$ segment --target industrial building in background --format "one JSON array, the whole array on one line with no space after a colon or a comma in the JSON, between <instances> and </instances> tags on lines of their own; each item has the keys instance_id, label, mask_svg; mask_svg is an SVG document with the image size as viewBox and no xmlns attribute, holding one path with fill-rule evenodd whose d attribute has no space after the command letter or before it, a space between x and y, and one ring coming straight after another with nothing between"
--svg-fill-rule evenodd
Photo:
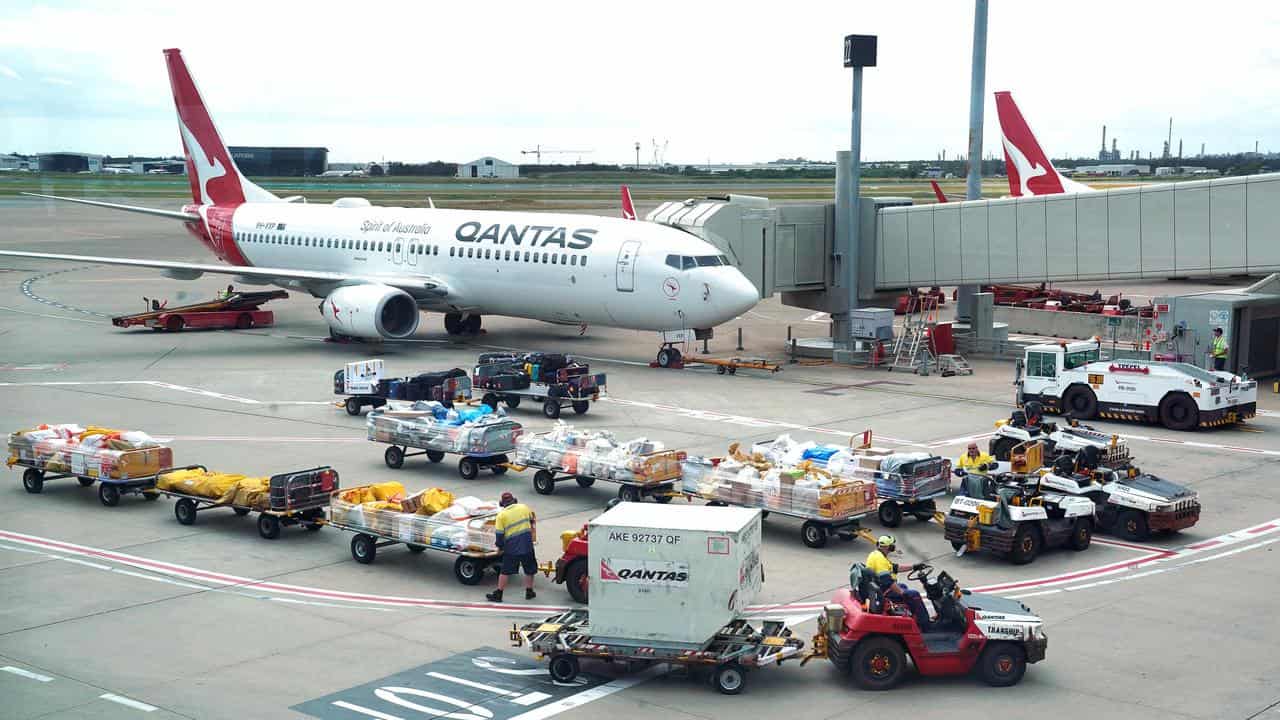
<instances>
[{"instance_id":1,"label":"industrial building in background","mask_svg":"<svg viewBox=\"0 0 1280 720\"><path fill-rule=\"evenodd\" d=\"M232 146L227 148L236 164L244 175L263 177L286 177L319 176L327 170L327 159L328 149L323 147L254 147Z\"/></svg>"},{"instance_id":2,"label":"industrial building in background","mask_svg":"<svg viewBox=\"0 0 1280 720\"><path fill-rule=\"evenodd\" d=\"M95 154L67 152L53 152L49 153L39 153L30 168L34 171L51 172L101 172L103 167L103 156Z\"/></svg>"},{"instance_id":3,"label":"industrial building in background","mask_svg":"<svg viewBox=\"0 0 1280 720\"><path fill-rule=\"evenodd\" d=\"M459 164L456 176L458 178L482 178L486 179L501 178L519 178L519 166L491 156L485 156L467 163Z\"/></svg>"}]
</instances>

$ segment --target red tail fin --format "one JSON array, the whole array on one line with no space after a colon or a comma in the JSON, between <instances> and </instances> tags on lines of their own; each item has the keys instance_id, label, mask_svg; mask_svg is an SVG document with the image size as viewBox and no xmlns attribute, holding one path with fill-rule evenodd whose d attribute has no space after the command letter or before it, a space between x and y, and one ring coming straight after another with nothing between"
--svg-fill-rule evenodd
<instances>
[{"instance_id":1,"label":"red tail fin","mask_svg":"<svg viewBox=\"0 0 1280 720\"><path fill-rule=\"evenodd\" d=\"M936 181L930 179L930 183L938 203L945 203L949 201Z\"/></svg>"},{"instance_id":2,"label":"red tail fin","mask_svg":"<svg viewBox=\"0 0 1280 720\"><path fill-rule=\"evenodd\" d=\"M193 198L197 204L236 205L246 202L260 202L279 201L275 196L252 183L240 173L223 142L206 108L178 49L165 49L164 53L179 122L179 126Z\"/></svg>"},{"instance_id":3,"label":"red tail fin","mask_svg":"<svg viewBox=\"0 0 1280 720\"><path fill-rule=\"evenodd\" d=\"M1008 91L995 92L998 117L1001 127L1011 196L1052 194L1065 192L1061 178L1045 154Z\"/></svg>"},{"instance_id":4,"label":"red tail fin","mask_svg":"<svg viewBox=\"0 0 1280 720\"><path fill-rule=\"evenodd\" d=\"M621 188L622 204L622 214L625 219L632 220L638 220L637 216L628 186L622 184Z\"/></svg>"}]
</instances>

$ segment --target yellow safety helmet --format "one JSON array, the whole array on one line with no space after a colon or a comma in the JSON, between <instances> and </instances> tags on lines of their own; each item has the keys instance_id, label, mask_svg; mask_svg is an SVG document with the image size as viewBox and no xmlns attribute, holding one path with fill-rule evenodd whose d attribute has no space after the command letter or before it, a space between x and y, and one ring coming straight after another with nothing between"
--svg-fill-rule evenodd
<instances>
[{"instance_id":1,"label":"yellow safety helmet","mask_svg":"<svg viewBox=\"0 0 1280 720\"><path fill-rule=\"evenodd\" d=\"M878 537L877 542L877 548L887 548L896 546L896 541L893 535L883 535Z\"/></svg>"}]
</instances>

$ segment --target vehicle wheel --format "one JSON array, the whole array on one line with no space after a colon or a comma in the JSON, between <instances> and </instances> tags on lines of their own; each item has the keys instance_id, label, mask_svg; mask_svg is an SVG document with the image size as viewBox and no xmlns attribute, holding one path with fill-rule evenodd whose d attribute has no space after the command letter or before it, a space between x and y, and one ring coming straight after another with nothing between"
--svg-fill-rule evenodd
<instances>
[{"instance_id":1,"label":"vehicle wheel","mask_svg":"<svg viewBox=\"0 0 1280 720\"><path fill-rule=\"evenodd\" d=\"M101 502L104 506L111 507L117 506L120 501L120 492L117 486L113 484L104 483L99 485L98 495Z\"/></svg>"},{"instance_id":2,"label":"vehicle wheel","mask_svg":"<svg viewBox=\"0 0 1280 720\"><path fill-rule=\"evenodd\" d=\"M575 479L578 485L583 488L588 488L593 486L595 482L595 478L589 477L577 476Z\"/></svg>"},{"instance_id":3,"label":"vehicle wheel","mask_svg":"<svg viewBox=\"0 0 1280 720\"><path fill-rule=\"evenodd\" d=\"M460 314L451 313L444 316L444 327L448 335L460 335L463 331L463 327Z\"/></svg>"},{"instance_id":4,"label":"vehicle wheel","mask_svg":"<svg viewBox=\"0 0 1280 720\"><path fill-rule=\"evenodd\" d=\"M82 487L88 487L93 485L95 481L94 478L88 477L78 477L77 479L79 483Z\"/></svg>"},{"instance_id":5,"label":"vehicle wheel","mask_svg":"<svg viewBox=\"0 0 1280 720\"><path fill-rule=\"evenodd\" d=\"M890 689L899 683L904 674L906 660L904 651L899 643L886 637L874 636L857 643L851 659L851 673L856 684L867 690L881 691Z\"/></svg>"},{"instance_id":6,"label":"vehicle wheel","mask_svg":"<svg viewBox=\"0 0 1280 720\"><path fill-rule=\"evenodd\" d=\"M472 314L462 323L464 332L469 335L476 335L480 334L482 326L482 316L477 314Z\"/></svg>"},{"instance_id":7,"label":"vehicle wheel","mask_svg":"<svg viewBox=\"0 0 1280 720\"><path fill-rule=\"evenodd\" d=\"M572 407L575 413L579 415L584 415L590 410L590 402L586 400L580 400L572 402Z\"/></svg>"},{"instance_id":8,"label":"vehicle wheel","mask_svg":"<svg viewBox=\"0 0 1280 720\"><path fill-rule=\"evenodd\" d=\"M997 437L991 445L992 456L998 461L1006 462L1010 460L1011 451L1019 442L1013 438L1005 437Z\"/></svg>"},{"instance_id":9,"label":"vehicle wheel","mask_svg":"<svg viewBox=\"0 0 1280 720\"><path fill-rule=\"evenodd\" d=\"M728 695L735 695L740 693L745 686L745 671L738 663L724 663L715 669L712 680L713 684L720 693Z\"/></svg>"},{"instance_id":10,"label":"vehicle wheel","mask_svg":"<svg viewBox=\"0 0 1280 720\"><path fill-rule=\"evenodd\" d=\"M474 558L464 556L460 556L455 562L454 569L455 576L459 582L465 585L475 585L480 582L484 575L485 565L480 561Z\"/></svg>"},{"instance_id":11,"label":"vehicle wheel","mask_svg":"<svg viewBox=\"0 0 1280 720\"><path fill-rule=\"evenodd\" d=\"M415 544L407 544L406 546L409 552L416 554L419 554L423 552L427 549L425 545Z\"/></svg>"},{"instance_id":12,"label":"vehicle wheel","mask_svg":"<svg viewBox=\"0 0 1280 720\"><path fill-rule=\"evenodd\" d=\"M727 371L729 375L735 375L736 373L737 368L733 366L729 366L731 367L728 367Z\"/></svg>"},{"instance_id":13,"label":"vehicle wheel","mask_svg":"<svg viewBox=\"0 0 1280 720\"><path fill-rule=\"evenodd\" d=\"M248 508L240 507L234 507L233 512L238 516L244 516L248 515L250 511Z\"/></svg>"},{"instance_id":14,"label":"vehicle wheel","mask_svg":"<svg viewBox=\"0 0 1280 720\"><path fill-rule=\"evenodd\" d=\"M505 464L494 464L489 467L494 476L499 476L504 475L508 470Z\"/></svg>"},{"instance_id":15,"label":"vehicle wheel","mask_svg":"<svg viewBox=\"0 0 1280 720\"><path fill-rule=\"evenodd\" d=\"M575 680L579 673L579 661L577 657L566 653L559 653L552 657L549 664L549 673L553 680L559 683L569 683Z\"/></svg>"},{"instance_id":16,"label":"vehicle wheel","mask_svg":"<svg viewBox=\"0 0 1280 720\"><path fill-rule=\"evenodd\" d=\"M1128 540L1141 541L1148 539L1150 534L1149 525L1146 517L1142 512L1135 510L1126 510L1119 515L1115 530L1120 536Z\"/></svg>"},{"instance_id":17,"label":"vehicle wheel","mask_svg":"<svg viewBox=\"0 0 1280 720\"><path fill-rule=\"evenodd\" d=\"M384 453L384 459L385 463L389 468L398 469L402 467L404 462L404 451L396 446L389 446Z\"/></svg>"},{"instance_id":18,"label":"vehicle wheel","mask_svg":"<svg viewBox=\"0 0 1280 720\"><path fill-rule=\"evenodd\" d=\"M1093 531L1092 523L1087 519L1082 518L1077 520L1073 527L1069 545L1074 551L1082 551L1087 549L1091 543Z\"/></svg>"},{"instance_id":19,"label":"vehicle wheel","mask_svg":"<svg viewBox=\"0 0 1280 720\"><path fill-rule=\"evenodd\" d=\"M363 406L357 398L352 397L345 400L345 408L348 414L354 416L360 415Z\"/></svg>"},{"instance_id":20,"label":"vehicle wheel","mask_svg":"<svg viewBox=\"0 0 1280 720\"><path fill-rule=\"evenodd\" d=\"M878 510L878 517L879 521L883 526L891 528L897 527L901 524L903 516L902 506L894 500L888 500L881 503Z\"/></svg>"},{"instance_id":21,"label":"vehicle wheel","mask_svg":"<svg viewBox=\"0 0 1280 720\"><path fill-rule=\"evenodd\" d=\"M823 525L811 520L805 522L802 527L802 539L805 545L811 548L822 548L827 544L828 538L828 533L827 528Z\"/></svg>"},{"instance_id":22,"label":"vehicle wheel","mask_svg":"<svg viewBox=\"0 0 1280 720\"><path fill-rule=\"evenodd\" d=\"M444 459L445 453L441 451L433 450L426 451L426 456L429 461L433 463L439 463Z\"/></svg>"},{"instance_id":23,"label":"vehicle wheel","mask_svg":"<svg viewBox=\"0 0 1280 720\"><path fill-rule=\"evenodd\" d=\"M589 575L586 560L581 558L571 562L565 571L565 580L566 588L574 601L584 604L588 604L589 592Z\"/></svg>"},{"instance_id":24,"label":"vehicle wheel","mask_svg":"<svg viewBox=\"0 0 1280 720\"><path fill-rule=\"evenodd\" d=\"M717 365L716 370L717 374L723 375L726 374L726 370L725 366L721 365Z\"/></svg>"},{"instance_id":25,"label":"vehicle wheel","mask_svg":"<svg viewBox=\"0 0 1280 720\"><path fill-rule=\"evenodd\" d=\"M463 479L472 480L478 476L479 468L477 463L472 458L464 457L459 460L458 469L460 475Z\"/></svg>"},{"instance_id":26,"label":"vehicle wheel","mask_svg":"<svg viewBox=\"0 0 1280 720\"><path fill-rule=\"evenodd\" d=\"M639 502L641 499L641 492L639 488L631 485L621 485L618 492L618 497L625 502Z\"/></svg>"},{"instance_id":27,"label":"vehicle wheel","mask_svg":"<svg viewBox=\"0 0 1280 720\"><path fill-rule=\"evenodd\" d=\"M1042 540L1039 530L1032 527L1024 526L1019 529L1015 535L1012 549L1010 553L1010 559L1013 564L1020 565L1028 564L1035 560L1041 548Z\"/></svg>"},{"instance_id":28,"label":"vehicle wheel","mask_svg":"<svg viewBox=\"0 0 1280 720\"><path fill-rule=\"evenodd\" d=\"M1063 397L1063 410L1073 418L1084 420L1093 418L1097 412L1097 397L1091 389L1081 386L1073 386L1067 390Z\"/></svg>"},{"instance_id":29,"label":"vehicle wheel","mask_svg":"<svg viewBox=\"0 0 1280 720\"><path fill-rule=\"evenodd\" d=\"M251 329L254 323L251 315L247 313L243 313L237 317L235 328L242 330Z\"/></svg>"},{"instance_id":30,"label":"vehicle wheel","mask_svg":"<svg viewBox=\"0 0 1280 720\"><path fill-rule=\"evenodd\" d=\"M259 513L257 524L260 536L266 539L275 539L279 537L281 532L281 523L279 517L265 512Z\"/></svg>"},{"instance_id":31,"label":"vehicle wheel","mask_svg":"<svg viewBox=\"0 0 1280 720\"><path fill-rule=\"evenodd\" d=\"M486 393L482 399L482 404L494 409L497 409L499 400L497 395L492 393Z\"/></svg>"},{"instance_id":32,"label":"vehicle wheel","mask_svg":"<svg viewBox=\"0 0 1280 720\"><path fill-rule=\"evenodd\" d=\"M669 368L673 364L674 354L675 353L674 349L668 348L663 348L658 351L656 359L657 365L662 368Z\"/></svg>"},{"instance_id":33,"label":"vehicle wheel","mask_svg":"<svg viewBox=\"0 0 1280 720\"><path fill-rule=\"evenodd\" d=\"M167 319L165 327L168 332L179 332L183 329L185 324L182 318L177 316L172 316Z\"/></svg>"},{"instance_id":34,"label":"vehicle wheel","mask_svg":"<svg viewBox=\"0 0 1280 720\"><path fill-rule=\"evenodd\" d=\"M197 510L195 502L187 498L180 498L175 504L174 510L176 518L180 524L187 525L192 525L196 522Z\"/></svg>"},{"instance_id":35,"label":"vehicle wheel","mask_svg":"<svg viewBox=\"0 0 1280 720\"><path fill-rule=\"evenodd\" d=\"M23 484L24 488L28 493L37 494L42 492L44 480L42 471L34 468L27 468L23 474Z\"/></svg>"},{"instance_id":36,"label":"vehicle wheel","mask_svg":"<svg viewBox=\"0 0 1280 720\"><path fill-rule=\"evenodd\" d=\"M350 547L352 556L355 561L362 564L369 564L373 562L376 556L377 546L376 539L369 535L358 533L352 539Z\"/></svg>"},{"instance_id":37,"label":"vehicle wheel","mask_svg":"<svg viewBox=\"0 0 1280 720\"><path fill-rule=\"evenodd\" d=\"M555 419L559 418L561 410L560 405L558 400L548 399L543 402L543 412L544 416L550 419Z\"/></svg>"},{"instance_id":38,"label":"vehicle wheel","mask_svg":"<svg viewBox=\"0 0 1280 720\"><path fill-rule=\"evenodd\" d=\"M547 470L543 469L536 472L533 479L533 487L538 494L547 495L554 494L555 482L554 474Z\"/></svg>"},{"instance_id":39,"label":"vehicle wheel","mask_svg":"<svg viewBox=\"0 0 1280 720\"><path fill-rule=\"evenodd\" d=\"M504 397L504 400L503 400L510 409L515 409L519 407L521 400L519 396L509 395Z\"/></svg>"},{"instance_id":40,"label":"vehicle wheel","mask_svg":"<svg viewBox=\"0 0 1280 720\"><path fill-rule=\"evenodd\" d=\"M997 687L1005 687L1015 685L1022 679L1026 669L1026 652L1021 646L1005 642L989 643L978 660L978 667L982 680L989 685Z\"/></svg>"},{"instance_id":41,"label":"vehicle wheel","mask_svg":"<svg viewBox=\"0 0 1280 720\"><path fill-rule=\"evenodd\" d=\"M1195 430L1199 424L1198 409L1192 399L1184 394L1176 393L1165 397L1159 405L1159 415L1161 423L1169 429L1181 431Z\"/></svg>"}]
</instances>

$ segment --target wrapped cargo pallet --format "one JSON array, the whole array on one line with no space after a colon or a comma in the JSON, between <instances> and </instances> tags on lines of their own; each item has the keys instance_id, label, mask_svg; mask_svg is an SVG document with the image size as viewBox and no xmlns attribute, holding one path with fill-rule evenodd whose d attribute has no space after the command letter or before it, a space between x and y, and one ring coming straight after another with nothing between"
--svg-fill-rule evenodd
<instances>
[{"instance_id":1,"label":"wrapped cargo pallet","mask_svg":"<svg viewBox=\"0 0 1280 720\"><path fill-rule=\"evenodd\" d=\"M8 466L19 464L45 471L99 479L107 478L121 480L152 476L173 466L172 451L145 433L90 426L86 428L73 424L41 425L35 428L10 433L8 437Z\"/></svg>"},{"instance_id":2,"label":"wrapped cargo pallet","mask_svg":"<svg viewBox=\"0 0 1280 720\"><path fill-rule=\"evenodd\" d=\"M486 413L448 410L441 414L428 410L403 411L375 409L369 413L367 421L367 436L369 440L403 446L450 453L474 455L495 455L512 451L523 430L520 424L490 410Z\"/></svg>"},{"instance_id":3,"label":"wrapped cargo pallet","mask_svg":"<svg viewBox=\"0 0 1280 720\"><path fill-rule=\"evenodd\" d=\"M640 438L619 444L611 432L578 430L569 424L561 423L549 432L523 436L516 443L516 464L546 469L567 474L617 482L649 485L677 480L681 477L681 463L686 457L684 452L666 450L661 442Z\"/></svg>"},{"instance_id":4,"label":"wrapped cargo pallet","mask_svg":"<svg viewBox=\"0 0 1280 720\"><path fill-rule=\"evenodd\" d=\"M337 494L330 500L330 518L333 523L355 530L413 545L428 546L457 553L492 554L497 552L494 524L498 510L498 503L468 496L453 499L451 494L437 487L412 496L418 499L415 512L406 510L402 502L371 499L378 493L370 486L349 489ZM446 497L453 501L439 512L423 513L425 509Z\"/></svg>"}]
</instances>

